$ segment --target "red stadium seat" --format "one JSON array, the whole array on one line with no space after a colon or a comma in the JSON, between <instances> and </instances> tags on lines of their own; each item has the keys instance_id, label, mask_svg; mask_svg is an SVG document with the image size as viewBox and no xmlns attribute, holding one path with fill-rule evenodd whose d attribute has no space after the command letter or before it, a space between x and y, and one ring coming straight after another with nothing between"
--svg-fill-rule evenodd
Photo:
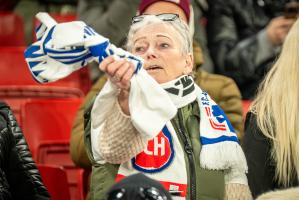
<instances>
[{"instance_id":1,"label":"red stadium seat","mask_svg":"<svg viewBox=\"0 0 299 200\"><path fill-rule=\"evenodd\" d=\"M84 177L84 170L79 168L75 166L70 157L69 146L69 141L51 141L53 142L49 142L41 143L38 148L36 161L37 163L46 164L51 164L60 166L64 166L63 167L67 174L68 184L71 197L72 200L80 200L81 198L82 193L86 193L84 188L86 188L85 184L87 183Z\"/></svg>"},{"instance_id":2,"label":"red stadium seat","mask_svg":"<svg viewBox=\"0 0 299 200\"><path fill-rule=\"evenodd\" d=\"M78 185L79 199L81 200L85 200L87 193L88 193L90 184L89 183L90 180L89 179L91 171L89 170L85 170L81 169L83 170L79 170L78 179Z\"/></svg>"},{"instance_id":3,"label":"red stadium seat","mask_svg":"<svg viewBox=\"0 0 299 200\"><path fill-rule=\"evenodd\" d=\"M80 169L75 166L70 157L69 150L69 146L70 134L74 118L81 103L81 99L67 99L63 100L34 100L24 104L21 110L21 120L23 131L33 156L36 162L42 164L50 164L62 166L67 173L69 188L72 200L79 200L78 179L78 174Z\"/></svg>"},{"instance_id":4,"label":"red stadium seat","mask_svg":"<svg viewBox=\"0 0 299 200\"><path fill-rule=\"evenodd\" d=\"M27 65L25 61L24 55L25 47L7 47L5 48L0 48L0 53L1 57L0 62L0 86L4 86L8 87L13 86L32 86L40 88L41 87L50 87L48 86L54 87L77 88L75 89L80 90L86 94L89 90L91 86L90 76L87 67L83 68L73 73L67 77L58 81L52 83L44 84L40 84L33 79Z\"/></svg>"},{"instance_id":5,"label":"red stadium seat","mask_svg":"<svg viewBox=\"0 0 299 200\"><path fill-rule=\"evenodd\" d=\"M69 191L72 200L85 200L87 194L89 189L89 180L90 170L81 169L75 166L70 158L69 147L69 142L63 143L62 141L61 143L43 144L41 145L36 162L40 164L48 164L62 166L65 171L66 171Z\"/></svg>"},{"instance_id":6,"label":"red stadium seat","mask_svg":"<svg viewBox=\"0 0 299 200\"><path fill-rule=\"evenodd\" d=\"M0 62L0 99L7 102L11 107L16 116L19 123L20 121L20 108L23 104L29 100L37 98L80 98L84 97L84 94L88 92L91 85L88 69L87 68L83 68L73 73L69 76L64 79L52 83L46 84L40 84L35 81L32 77L28 69L24 56L25 47L0 47L0 53L1 57Z\"/></svg>"},{"instance_id":7,"label":"red stadium seat","mask_svg":"<svg viewBox=\"0 0 299 200\"><path fill-rule=\"evenodd\" d=\"M15 13L11 12L0 12L0 46L23 46L25 45L24 28L23 19Z\"/></svg>"},{"instance_id":8,"label":"red stadium seat","mask_svg":"<svg viewBox=\"0 0 299 200\"><path fill-rule=\"evenodd\" d=\"M37 164L37 166L41 175L43 182L47 188L51 196L51 200L70 200L70 194L69 194L67 178L66 173L62 167L53 165L47 165Z\"/></svg>"},{"instance_id":9,"label":"red stadium seat","mask_svg":"<svg viewBox=\"0 0 299 200\"><path fill-rule=\"evenodd\" d=\"M77 98L82 98L83 96L82 92L77 89L73 88L68 88L70 89L64 88L45 87L15 86L10 86L12 87L4 86L0 86L0 99L8 104L11 108L20 126L22 127L21 120L21 108L25 103L34 99L48 99L50 98L54 100L56 99Z\"/></svg>"},{"instance_id":10,"label":"red stadium seat","mask_svg":"<svg viewBox=\"0 0 299 200\"><path fill-rule=\"evenodd\" d=\"M31 151L35 160L37 157L37 151L41 146L42 144L63 143L68 142L70 138L70 134L73 122L78 109L83 99L62 99L60 100L33 100L25 103L21 108L21 122L23 130Z\"/></svg>"}]
</instances>

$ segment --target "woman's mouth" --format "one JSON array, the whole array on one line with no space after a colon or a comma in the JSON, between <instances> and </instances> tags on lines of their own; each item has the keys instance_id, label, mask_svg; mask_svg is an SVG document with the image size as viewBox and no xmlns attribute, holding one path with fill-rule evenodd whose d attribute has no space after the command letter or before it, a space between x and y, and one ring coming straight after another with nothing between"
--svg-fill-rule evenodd
<instances>
[{"instance_id":1,"label":"woman's mouth","mask_svg":"<svg viewBox=\"0 0 299 200\"><path fill-rule=\"evenodd\" d=\"M146 71L151 71L163 69L163 68L157 65L150 65L152 66L148 66L146 69Z\"/></svg>"}]
</instances>

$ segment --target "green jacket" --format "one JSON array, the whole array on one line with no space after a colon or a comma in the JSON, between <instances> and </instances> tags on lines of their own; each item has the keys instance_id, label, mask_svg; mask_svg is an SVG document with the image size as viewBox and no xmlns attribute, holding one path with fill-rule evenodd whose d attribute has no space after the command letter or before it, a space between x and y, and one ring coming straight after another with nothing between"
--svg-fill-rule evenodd
<instances>
[{"instance_id":1,"label":"green jacket","mask_svg":"<svg viewBox=\"0 0 299 200\"><path fill-rule=\"evenodd\" d=\"M199 108L197 102L194 102L178 110L178 114L171 121L175 128L182 146L184 150L185 160L187 168L188 186L187 199L202 200L219 200L224 198L224 171L208 170L201 168L199 159L200 157L201 145L199 139L199 120L200 122ZM92 102L85 114L85 143L88 155L93 164L92 168L91 185L91 196L92 200L100 200L104 199L106 192L114 183L119 165L109 164L110 163L100 164L95 163L92 154L91 147L90 124L90 114L92 106Z\"/></svg>"}]
</instances>

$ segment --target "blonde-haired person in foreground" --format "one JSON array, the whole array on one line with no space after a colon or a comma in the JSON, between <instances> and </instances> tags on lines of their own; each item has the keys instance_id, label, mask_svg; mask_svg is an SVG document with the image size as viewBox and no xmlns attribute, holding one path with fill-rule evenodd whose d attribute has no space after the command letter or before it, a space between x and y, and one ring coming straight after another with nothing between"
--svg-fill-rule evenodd
<instances>
[{"instance_id":1,"label":"blonde-haired person in foreground","mask_svg":"<svg viewBox=\"0 0 299 200\"><path fill-rule=\"evenodd\" d=\"M283 189L285 190L279 190L268 192L260 196L255 200L298 200L299 198L299 187L295 187L297 188Z\"/></svg>"},{"instance_id":2,"label":"blonde-haired person in foreground","mask_svg":"<svg viewBox=\"0 0 299 200\"><path fill-rule=\"evenodd\" d=\"M247 160L249 169L248 178L250 188L254 197L259 195L264 192L278 188L286 188L298 185L299 161L299 68L299 21L297 20L293 26L285 39L281 53L278 59L265 78L259 89L257 96L252 106L251 111L247 115L245 125L245 133L243 147Z\"/></svg>"}]
</instances>

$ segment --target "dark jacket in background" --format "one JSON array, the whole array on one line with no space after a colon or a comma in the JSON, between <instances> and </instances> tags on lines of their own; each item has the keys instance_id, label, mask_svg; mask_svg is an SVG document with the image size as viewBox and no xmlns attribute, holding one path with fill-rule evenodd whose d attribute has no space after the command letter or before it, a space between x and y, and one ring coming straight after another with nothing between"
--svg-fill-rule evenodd
<instances>
[{"instance_id":1,"label":"dark jacket in background","mask_svg":"<svg viewBox=\"0 0 299 200\"><path fill-rule=\"evenodd\" d=\"M248 168L248 172L247 176L250 189L254 198L263 193L272 190L278 189L280 188L285 188L275 180L275 169L276 163L271 159L271 155L272 141L265 136L257 125L256 116L250 112L246 115L245 128L245 132L243 140L243 149L247 160ZM297 175L294 174L289 187L298 185Z\"/></svg>"},{"instance_id":2,"label":"dark jacket in background","mask_svg":"<svg viewBox=\"0 0 299 200\"><path fill-rule=\"evenodd\" d=\"M279 6L274 10L270 10L265 4L264 6L257 4L258 0L209 0L209 4L208 25L207 29L208 33L208 42L211 56L215 66L215 72L221 74L228 76L234 79L238 85L244 99L251 99L255 94L257 87L272 64L276 56L279 51L279 47L276 47L271 44L266 35L265 28L266 26L274 16L281 15ZM268 0L267 2L274 2L277 0ZM261 0L259 2L266 2Z\"/></svg>"},{"instance_id":3,"label":"dark jacket in background","mask_svg":"<svg viewBox=\"0 0 299 200\"><path fill-rule=\"evenodd\" d=\"M105 37L109 38L110 42L119 47L121 47L125 42L126 36L128 32L129 28L131 24L132 17L136 15L136 12L139 4L139 0L78 0L78 12L77 12L79 19L83 21L89 25L98 33Z\"/></svg>"},{"instance_id":4,"label":"dark jacket in background","mask_svg":"<svg viewBox=\"0 0 299 200\"><path fill-rule=\"evenodd\" d=\"M17 4L18 4L19 0L0 0L0 11L8 12L9 11L13 11L13 10Z\"/></svg>"},{"instance_id":5,"label":"dark jacket in background","mask_svg":"<svg viewBox=\"0 0 299 200\"><path fill-rule=\"evenodd\" d=\"M33 160L27 144L20 128L17 123L15 118L9 107L5 103L0 102L0 200L49 200L50 196L47 190L43 184L39 173Z\"/></svg>"}]
</instances>

